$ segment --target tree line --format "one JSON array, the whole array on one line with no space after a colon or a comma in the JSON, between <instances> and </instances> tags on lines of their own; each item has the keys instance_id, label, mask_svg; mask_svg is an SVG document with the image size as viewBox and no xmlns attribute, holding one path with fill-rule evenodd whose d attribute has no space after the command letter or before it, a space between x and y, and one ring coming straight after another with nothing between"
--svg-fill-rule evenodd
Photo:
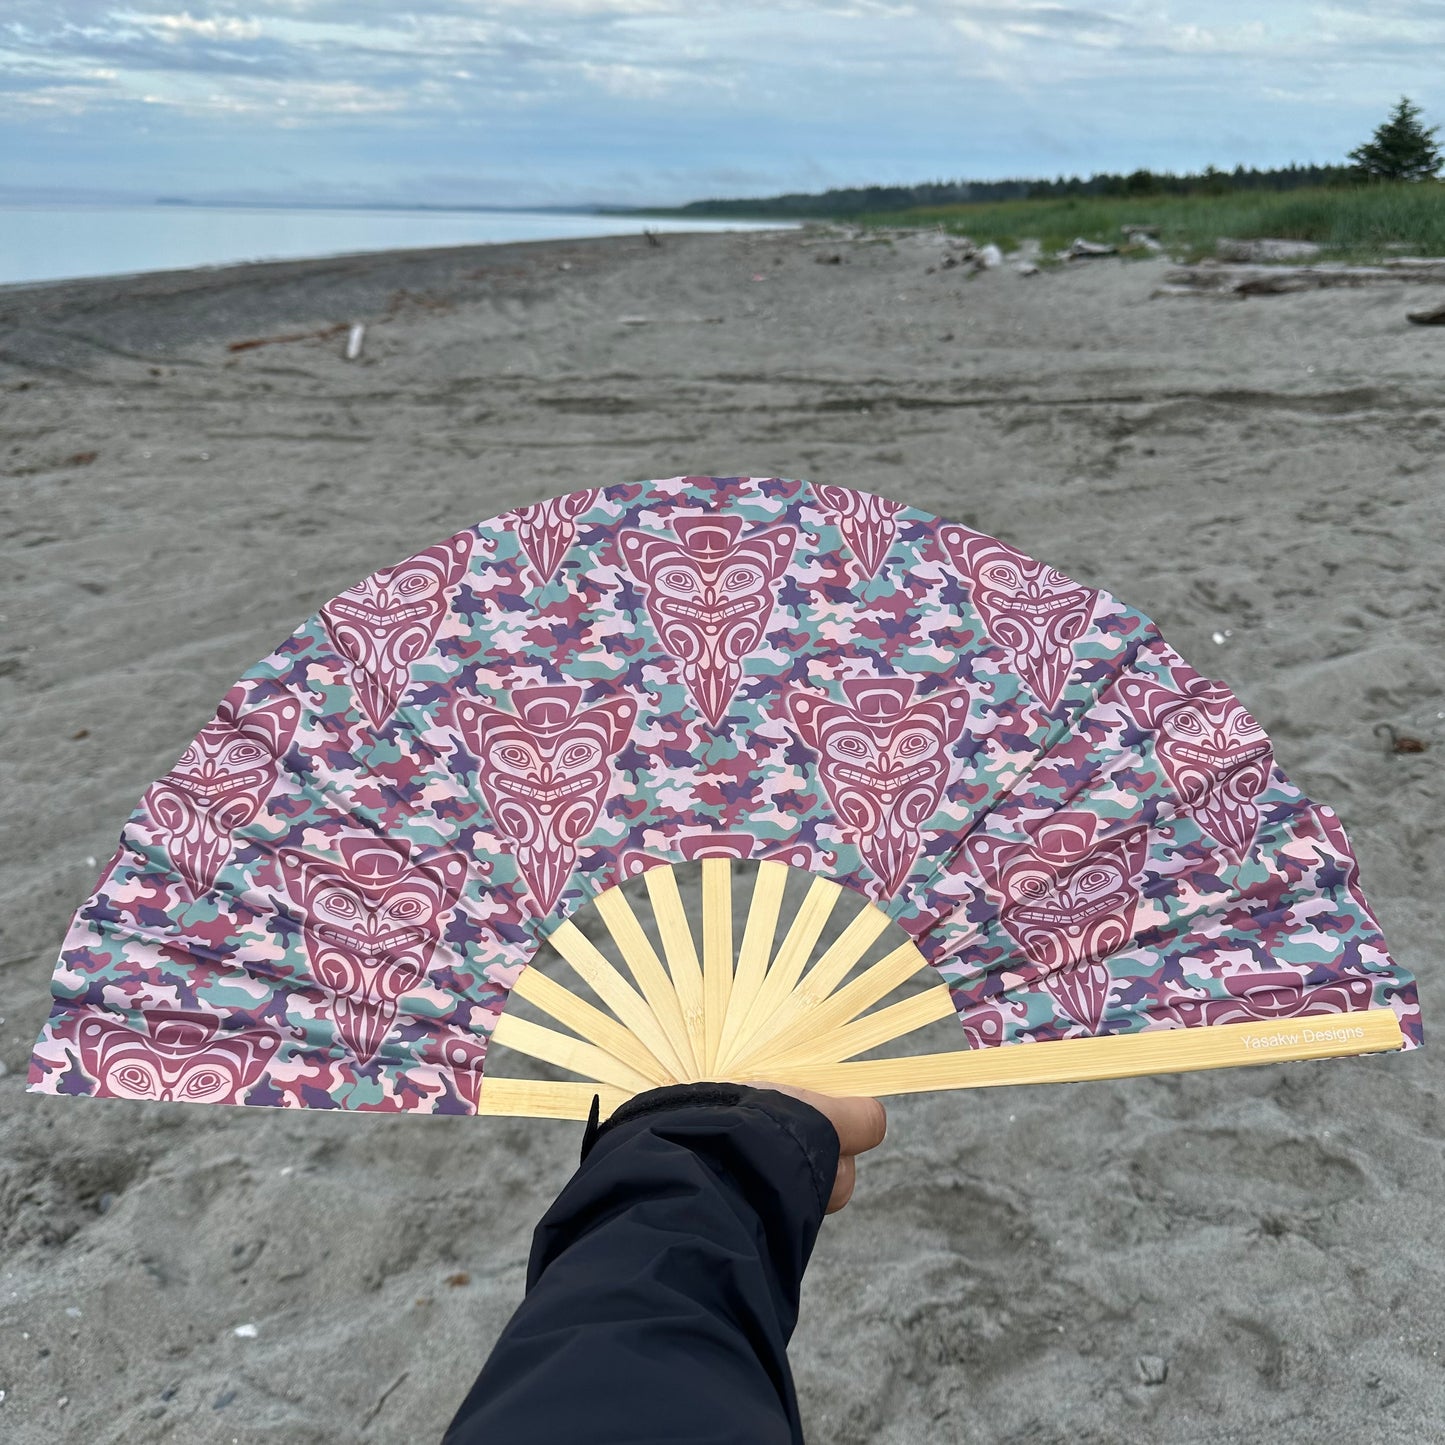
<instances>
[{"instance_id":1,"label":"tree line","mask_svg":"<svg viewBox=\"0 0 1445 1445\"><path fill-rule=\"evenodd\" d=\"M1226 171L1210 165L1200 172L1177 174L1140 168L1126 174L1112 173L1042 179L1009 179L990 181L936 181L913 185L836 188L820 193L793 193L764 198L698 200L678 209L683 213L729 216L809 218L839 217L972 202L1099 197L1143 197L1161 195L1220 195L1243 191L1285 191L1306 187L1355 186L1372 181L1417 181L1435 178L1443 161L1433 138L1440 127L1424 127L1419 107L1403 96L1370 140L1350 152L1348 164L1298 165L1262 169L1240 165Z\"/></svg>"},{"instance_id":2,"label":"tree line","mask_svg":"<svg viewBox=\"0 0 1445 1445\"><path fill-rule=\"evenodd\" d=\"M792 193L757 199L705 199L681 207L682 212L760 216L841 216L870 212L912 209L959 203L1078 197L1123 197L1158 195L1221 194L1238 190L1284 190L1313 186L1354 183L1357 178L1352 166L1293 165L1269 169L1238 166L1231 172L1208 167L1203 172L1181 175L1140 169L1128 174L1101 173L1048 180L1018 178L989 181L938 181L906 186L876 186L831 189L822 193Z\"/></svg>"}]
</instances>

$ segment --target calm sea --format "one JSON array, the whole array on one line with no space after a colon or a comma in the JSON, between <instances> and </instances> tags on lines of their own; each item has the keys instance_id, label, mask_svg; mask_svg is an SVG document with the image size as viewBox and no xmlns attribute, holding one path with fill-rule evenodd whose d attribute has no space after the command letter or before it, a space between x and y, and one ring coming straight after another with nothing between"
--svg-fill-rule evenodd
<instances>
[{"instance_id":1,"label":"calm sea","mask_svg":"<svg viewBox=\"0 0 1445 1445\"><path fill-rule=\"evenodd\" d=\"M770 228L747 223L661 220L614 216L519 212L415 211L220 207L181 205L113 206L36 206L0 206L0 285L269 260L388 250L641 233L644 227L661 232Z\"/></svg>"}]
</instances>

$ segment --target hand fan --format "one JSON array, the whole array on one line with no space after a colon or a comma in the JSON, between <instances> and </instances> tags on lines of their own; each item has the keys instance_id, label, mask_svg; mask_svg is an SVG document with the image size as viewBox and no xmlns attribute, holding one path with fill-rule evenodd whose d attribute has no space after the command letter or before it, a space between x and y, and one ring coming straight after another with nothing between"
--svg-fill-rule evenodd
<instances>
[{"instance_id":1,"label":"hand fan","mask_svg":"<svg viewBox=\"0 0 1445 1445\"><path fill-rule=\"evenodd\" d=\"M875 495L781 479L687 477L579 491L506 514L376 573L327 604L238 683L172 770L147 790L65 941L28 1086L44 1093L285 1106L585 1117L595 1092L608 1112L635 1091L690 1078L765 1078L849 1095L1082 1079L1408 1048L1421 1042L1415 984L1389 957L1339 820L1287 782L1260 727L1227 687L1193 671L1144 616L989 537ZM961 1026L957 1049L908 1058L859 1056L951 1014ZM496 1064L509 1047L577 1078L508 1078ZM567 962L578 988L528 965L545 941ZM678 875L701 871L701 907L687 908ZM783 906L794 870L813 875L800 904ZM828 918L843 896L860 905L841 931ZM543 1013L545 1024L505 1008L514 993ZM736 861L750 860L752 889L733 893ZM933 985L885 1003L920 969Z\"/></svg>"}]
</instances>

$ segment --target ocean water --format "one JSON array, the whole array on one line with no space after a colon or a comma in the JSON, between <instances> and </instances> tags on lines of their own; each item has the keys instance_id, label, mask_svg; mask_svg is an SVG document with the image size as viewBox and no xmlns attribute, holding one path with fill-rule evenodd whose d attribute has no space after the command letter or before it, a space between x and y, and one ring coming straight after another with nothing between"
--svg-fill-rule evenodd
<instances>
[{"instance_id":1,"label":"ocean water","mask_svg":"<svg viewBox=\"0 0 1445 1445\"><path fill-rule=\"evenodd\" d=\"M641 233L645 227L659 232L770 229L768 225L721 221L682 221L606 215L511 212L275 208L155 204L134 206L74 205L0 206L0 285L373 251Z\"/></svg>"}]
</instances>

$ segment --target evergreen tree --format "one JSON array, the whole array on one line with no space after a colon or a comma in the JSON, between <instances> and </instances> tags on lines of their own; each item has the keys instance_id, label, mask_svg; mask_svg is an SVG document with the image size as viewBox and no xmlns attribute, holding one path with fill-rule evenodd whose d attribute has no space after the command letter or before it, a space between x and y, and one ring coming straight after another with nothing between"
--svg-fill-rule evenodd
<instances>
[{"instance_id":1,"label":"evergreen tree","mask_svg":"<svg viewBox=\"0 0 1445 1445\"><path fill-rule=\"evenodd\" d=\"M1378 127L1372 140L1349 152L1349 158L1366 178L1376 180L1422 180L1434 177L1443 162L1433 138L1440 127L1423 127L1420 109L1406 97L1402 97L1385 123Z\"/></svg>"},{"instance_id":2,"label":"evergreen tree","mask_svg":"<svg viewBox=\"0 0 1445 1445\"><path fill-rule=\"evenodd\" d=\"M1212 196L1221 196L1227 194L1231 188L1231 179L1229 173L1218 169L1212 163L1206 166L1197 183L1198 189L1204 194Z\"/></svg>"}]
</instances>

